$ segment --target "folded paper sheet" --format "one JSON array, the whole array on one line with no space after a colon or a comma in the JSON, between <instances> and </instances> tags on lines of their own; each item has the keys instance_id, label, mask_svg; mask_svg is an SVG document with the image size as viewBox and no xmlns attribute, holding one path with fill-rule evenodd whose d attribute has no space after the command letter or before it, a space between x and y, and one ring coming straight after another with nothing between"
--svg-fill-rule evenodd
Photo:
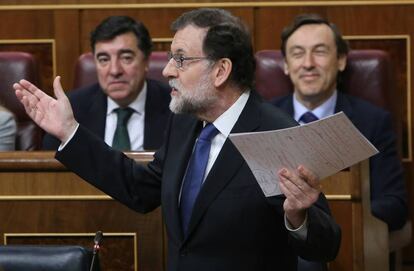
<instances>
[{"instance_id":1,"label":"folded paper sheet","mask_svg":"<svg viewBox=\"0 0 414 271\"><path fill-rule=\"evenodd\" d=\"M285 129L262 132L230 134L230 139L242 155L252 171L264 193L267 197L280 194L277 172L284 167L292 170L296 169L298 165L302 165L313 171L321 179L334 174L339 171L368 158L379 152L357 129L346 116L343 112L328 117L308 124Z\"/></svg>"}]
</instances>

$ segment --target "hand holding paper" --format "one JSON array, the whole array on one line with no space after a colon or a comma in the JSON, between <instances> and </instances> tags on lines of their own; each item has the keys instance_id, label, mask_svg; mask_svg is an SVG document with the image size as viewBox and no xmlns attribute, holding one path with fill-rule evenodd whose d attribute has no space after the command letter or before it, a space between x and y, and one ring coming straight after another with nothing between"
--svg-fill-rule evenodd
<instances>
[{"instance_id":1,"label":"hand holding paper","mask_svg":"<svg viewBox=\"0 0 414 271\"><path fill-rule=\"evenodd\" d=\"M317 201L320 193L320 185L318 177L302 166L299 166L294 172L284 169L280 170L278 173L280 180L279 184L281 192L286 196L283 206L288 220L293 227L296 228L303 224L306 216L306 210Z\"/></svg>"}]
</instances>

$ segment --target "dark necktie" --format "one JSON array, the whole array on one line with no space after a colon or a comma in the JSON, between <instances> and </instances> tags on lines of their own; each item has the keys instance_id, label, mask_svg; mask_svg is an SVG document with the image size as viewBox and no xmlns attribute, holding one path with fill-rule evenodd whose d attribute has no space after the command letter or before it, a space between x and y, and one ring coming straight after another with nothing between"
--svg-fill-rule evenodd
<instances>
[{"instance_id":1,"label":"dark necktie","mask_svg":"<svg viewBox=\"0 0 414 271\"><path fill-rule=\"evenodd\" d=\"M211 145L211 141L218 132L214 125L210 123L205 126L201 132L190 159L185 177L183 181L183 185L180 202L181 221L182 223L183 232L186 233L188 228L188 224L190 220L192 209L202 185L210 151Z\"/></svg>"},{"instance_id":2,"label":"dark necktie","mask_svg":"<svg viewBox=\"0 0 414 271\"><path fill-rule=\"evenodd\" d=\"M318 117L313 114L313 113L309 111L305 113L300 117L299 121L304 123L308 123L318 120Z\"/></svg>"},{"instance_id":3,"label":"dark necktie","mask_svg":"<svg viewBox=\"0 0 414 271\"><path fill-rule=\"evenodd\" d=\"M126 108L118 108L114 110L117 114L117 124L113 140L112 147L117 149L120 150L129 150L131 149L130 140L127 128L127 124L129 119L133 113L135 111L134 110L128 107Z\"/></svg>"}]
</instances>

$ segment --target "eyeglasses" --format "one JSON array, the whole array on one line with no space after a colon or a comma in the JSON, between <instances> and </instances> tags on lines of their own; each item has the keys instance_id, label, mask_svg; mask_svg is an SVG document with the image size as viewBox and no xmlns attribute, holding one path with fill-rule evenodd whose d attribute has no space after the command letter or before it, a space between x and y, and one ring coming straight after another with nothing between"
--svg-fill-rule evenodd
<instances>
[{"instance_id":1,"label":"eyeglasses","mask_svg":"<svg viewBox=\"0 0 414 271\"><path fill-rule=\"evenodd\" d=\"M209 58L207 57L185 57L181 54L174 54L171 52L169 52L167 53L168 59L169 62L172 58L175 62L176 69L177 68L182 68L183 66L184 61L193 60L200 60Z\"/></svg>"}]
</instances>

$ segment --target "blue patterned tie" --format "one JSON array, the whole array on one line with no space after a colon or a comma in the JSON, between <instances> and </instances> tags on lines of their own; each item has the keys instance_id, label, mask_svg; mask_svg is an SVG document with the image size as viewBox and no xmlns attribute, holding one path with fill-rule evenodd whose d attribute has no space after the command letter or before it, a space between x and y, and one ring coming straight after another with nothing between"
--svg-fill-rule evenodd
<instances>
[{"instance_id":1,"label":"blue patterned tie","mask_svg":"<svg viewBox=\"0 0 414 271\"><path fill-rule=\"evenodd\" d=\"M318 116L317 118L312 112L309 111L305 113L300 117L299 122L308 123L318 120Z\"/></svg>"},{"instance_id":2,"label":"blue patterned tie","mask_svg":"<svg viewBox=\"0 0 414 271\"><path fill-rule=\"evenodd\" d=\"M185 178L184 177L180 203L181 220L182 224L183 232L186 233L192 212L193 206L195 202L202 185L210 151L211 145L211 141L218 132L214 125L210 123L205 126L201 132L195 146L194 150L190 159Z\"/></svg>"}]
</instances>

